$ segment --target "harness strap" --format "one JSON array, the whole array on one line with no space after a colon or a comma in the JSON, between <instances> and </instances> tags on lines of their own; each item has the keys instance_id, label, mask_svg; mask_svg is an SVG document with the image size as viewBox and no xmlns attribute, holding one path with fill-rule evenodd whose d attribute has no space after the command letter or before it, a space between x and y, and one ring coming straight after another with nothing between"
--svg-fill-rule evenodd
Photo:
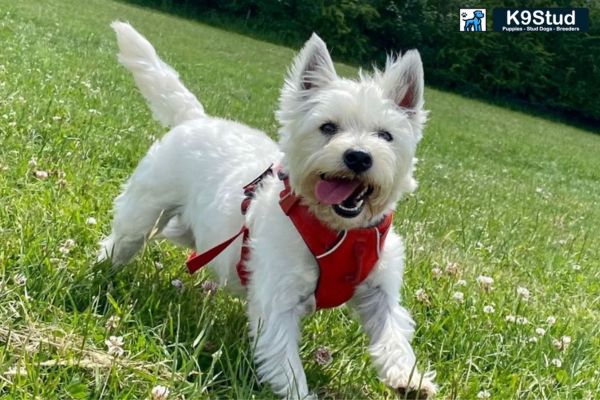
<instances>
[{"instance_id":1,"label":"harness strap","mask_svg":"<svg viewBox=\"0 0 600 400\"><path fill-rule=\"evenodd\" d=\"M186 262L187 267L190 274L192 274L203 267L209 263L222 252L236 239L247 229L244 225L237 234L229 239L203 253L199 254L195 252L192 253Z\"/></svg>"},{"instance_id":2,"label":"harness strap","mask_svg":"<svg viewBox=\"0 0 600 400\"><path fill-rule=\"evenodd\" d=\"M244 224L238 233L232 237L210 249L200 254L193 252L188 258L186 263L189 273L192 274L209 263L220 254L241 235L244 234L243 239L242 253L240 261L237 266L238 274L244 286L248 280L248 273L245 271L244 264L250 254L246 245L248 239L248 229ZM255 191L266 177L273 174L274 170L278 171L280 167L274 167L272 163L262 174L243 187L244 194L244 198L241 204L241 214L245 215L250 204L255 195Z\"/></svg>"}]
</instances>

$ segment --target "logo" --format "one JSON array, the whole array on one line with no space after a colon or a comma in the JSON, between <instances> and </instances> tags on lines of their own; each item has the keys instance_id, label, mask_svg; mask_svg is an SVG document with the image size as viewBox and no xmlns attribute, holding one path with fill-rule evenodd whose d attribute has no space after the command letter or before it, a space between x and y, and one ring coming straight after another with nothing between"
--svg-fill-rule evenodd
<instances>
[{"instance_id":1,"label":"logo","mask_svg":"<svg viewBox=\"0 0 600 400\"><path fill-rule=\"evenodd\" d=\"M462 33L462 31L472 31L477 32L486 31L486 9L478 9L460 9L460 25L459 29Z\"/></svg>"},{"instance_id":2,"label":"logo","mask_svg":"<svg viewBox=\"0 0 600 400\"><path fill-rule=\"evenodd\" d=\"M551 8L529 9L498 8L493 10L493 27L495 32L584 32L588 31L589 23L589 9L585 8Z\"/></svg>"}]
</instances>

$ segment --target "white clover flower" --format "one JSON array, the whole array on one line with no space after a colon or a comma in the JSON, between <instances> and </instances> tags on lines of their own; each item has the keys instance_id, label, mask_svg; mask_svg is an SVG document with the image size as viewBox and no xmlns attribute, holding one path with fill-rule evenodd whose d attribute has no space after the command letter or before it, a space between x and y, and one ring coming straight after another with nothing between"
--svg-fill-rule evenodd
<instances>
[{"instance_id":1,"label":"white clover flower","mask_svg":"<svg viewBox=\"0 0 600 400\"><path fill-rule=\"evenodd\" d=\"M491 396L490 392L486 390L482 390L477 393L477 398L480 399L489 399Z\"/></svg>"},{"instance_id":2,"label":"white clover flower","mask_svg":"<svg viewBox=\"0 0 600 400\"><path fill-rule=\"evenodd\" d=\"M157 385L152 389L151 394L151 399L154 400L164 400L168 399L168 398L170 391L167 387L161 385Z\"/></svg>"},{"instance_id":3,"label":"white clover flower","mask_svg":"<svg viewBox=\"0 0 600 400\"><path fill-rule=\"evenodd\" d=\"M505 318L506 323L507 322L514 323L516 322L516 317L513 315L507 315Z\"/></svg>"},{"instance_id":4,"label":"white clover flower","mask_svg":"<svg viewBox=\"0 0 600 400\"><path fill-rule=\"evenodd\" d=\"M70 253L72 248L75 247L75 241L72 239L68 239L63 242L62 246L59 247L58 250L61 254L65 256Z\"/></svg>"},{"instance_id":5,"label":"white clover flower","mask_svg":"<svg viewBox=\"0 0 600 400\"><path fill-rule=\"evenodd\" d=\"M431 271L432 275L435 279L439 279L442 275L442 272L440 268L436 267L433 267Z\"/></svg>"},{"instance_id":6,"label":"white clover flower","mask_svg":"<svg viewBox=\"0 0 600 400\"><path fill-rule=\"evenodd\" d=\"M37 161L33 157L29 160L28 165L30 168L34 168L37 167Z\"/></svg>"},{"instance_id":7,"label":"white clover flower","mask_svg":"<svg viewBox=\"0 0 600 400\"><path fill-rule=\"evenodd\" d=\"M517 293L524 301L528 301L529 297L530 297L530 293L528 289L524 287L518 287L516 291L517 291Z\"/></svg>"},{"instance_id":8,"label":"white clover flower","mask_svg":"<svg viewBox=\"0 0 600 400\"><path fill-rule=\"evenodd\" d=\"M446 268L445 267L445 272L450 275L456 276L457 275L460 273L460 269L458 263L452 262L448 262Z\"/></svg>"},{"instance_id":9,"label":"white clover flower","mask_svg":"<svg viewBox=\"0 0 600 400\"><path fill-rule=\"evenodd\" d=\"M556 322L556 318L554 316L550 316L546 319L546 323L550 326L554 325Z\"/></svg>"},{"instance_id":10,"label":"white clover flower","mask_svg":"<svg viewBox=\"0 0 600 400\"><path fill-rule=\"evenodd\" d=\"M466 280L462 279L458 279L460 280L457 280L455 284L458 286L466 286L467 283Z\"/></svg>"},{"instance_id":11,"label":"white clover flower","mask_svg":"<svg viewBox=\"0 0 600 400\"><path fill-rule=\"evenodd\" d=\"M559 351L561 351L563 349L563 345L561 340L557 339L553 339L552 341L552 345Z\"/></svg>"},{"instance_id":12,"label":"white clover flower","mask_svg":"<svg viewBox=\"0 0 600 400\"><path fill-rule=\"evenodd\" d=\"M492 290L492 286L494 282L493 278L491 277L480 275L476 279L480 286L484 291L488 292Z\"/></svg>"},{"instance_id":13,"label":"white clover flower","mask_svg":"<svg viewBox=\"0 0 600 400\"><path fill-rule=\"evenodd\" d=\"M464 301L464 293L459 291L457 291L453 293L452 298L459 303L463 303Z\"/></svg>"},{"instance_id":14,"label":"white clover flower","mask_svg":"<svg viewBox=\"0 0 600 400\"><path fill-rule=\"evenodd\" d=\"M519 325L525 325L529 323L528 319L526 317L520 316L516 318L516 323Z\"/></svg>"},{"instance_id":15,"label":"white clover flower","mask_svg":"<svg viewBox=\"0 0 600 400\"><path fill-rule=\"evenodd\" d=\"M489 314L493 313L495 312L495 308L491 305L487 305L483 307L483 312Z\"/></svg>"},{"instance_id":16,"label":"white clover flower","mask_svg":"<svg viewBox=\"0 0 600 400\"><path fill-rule=\"evenodd\" d=\"M180 291L183 291L184 287L184 286L183 282L179 279L175 279L171 281L171 285L175 288Z\"/></svg>"},{"instance_id":17,"label":"white clover flower","mask_svg":"<svg viewBox=\"0 0 600 400\"><path fill-rule=\"evenodd\" d=\"M13 281L16 285L20 286L24 286L25 285L27 281L27 277L23 274L22 273L18 273L13 276Z\"/></svg>"},{"instance_id":18,"label":"white clover flower","mask_svg":"<svg viewBox=\"0 0 600 400\"><path fill-rule=\"evenodd\" d=\"M37 170L34 172L34 176L39 179L42 180L44 180L48 178L49 177L49 173L46 171L41 170Z\"/></svg>"},{"instance_id":19,"label":"white clover flower","mask_svg":"<svg viewBox=\"0 0 600 400\"><path fill-rule=\"evenodd\" d=\"M540 336L544 336L546 334L546 330L543 328L539 327L535 329L535 333Z\"/></svg>"},{"instance_id":20,"label":"white clover flower","mask_svg":"<svg viewBox=\"0 0 600 400\"><path fill-rule=\"evenodd\" d=\"M108 349L108 354L113 356L118 357L122 356L124 354L124 350L122 347L124 343L123 337L119 336L110 336L108 340L105 340L105 343Z\"/></svg>"},{"instance_id":21,"label":"white clover flower","mask_svg":"<svg viewBox=\"0 0 600 400\"><path fill-rule=\"evenodd\" d=\"M556 358L551 360L551 364L558 368L560 368L562 365L562 361L560 359Z\"/></svg>"},{"instance_id":22,"label":"white clover flower","mask_svg":"<svg viewBox=\"0 0 600 400\"><path fill-rule=\"evenodd\" d=\"M97 224L97 220L93 217L88 217L86 220L86 224L89 225L95 225Z\"/></svg>"},{"instance_id":23,"label":"white clover flower","mask_svg":"<svg viewBox=\"0 0 600 400\"><path fill-rule=\"evenodd\" d=\"M530 337L528 340L528 342L532 343L536 343L538 342L538 338L534 336L535 337Z\"/></svg>"},{"instance_id":24,"label":"white clover flower","mask_svg":"<svg viewBox=\"0 0 600 400\"><path fill-rule=\"evenodd\" d=\"M571 337L569 336L563 336L559 339L553 339L552 342L553 346L559 351L563 351L567 350L570 345L572 341Z\"/></svg>"},{"instance_id":25,"label":"white clover flower","mask_svg":"<svg viewBox=\"0 0 600 400\"><path fill-rule=\"evenodd\" d=\"M315 361L320 365L327 365L331 363L333 358L331 353L329 349L327 347L323 346L319 346L315 351L314 356Z\"/></svg>"},{"instance_id":26,"label":"white clover flower","mask_svg":"<svg viewBox=\"0 0 600 400\"><path fill-rule=\"evenodd\" d=\"M429 302L429 297L428 295L422 287L415 292L415 296L418 301L422 303L428 304Z\"/></svg>"},{"instance_id":27,"label":"white clover flower","mask_svg":"<svg viewBox=\"0 0 600 400\"><path fill-rule=\"evenodd\" d=\"M215 293L219 287L217 282L209 280L207 280L203 282L201 286L201 290L209 295L211 295Z\"/></svg>"},{"instance_id":28,"label":"white clover flower","mask_svg":"<svg viewBox=\"0 0 600 400\"><path fill-rule=\"evenodd\" d=\"M115 329L117 328L119 323L121 319L119 316L114 315L110 317L109 318L106 323L106 328L110 330Z\"/></svg>"},{"instance_id":29,"label":"white clover flower","mask_svg":"<svg viewBox=\"0 0 600 400\"><path fill-rule=\"evenodd\" d=\"M154 261L154 265L157 270L161 270L165 267L164 266L161 262L156 261L155 263Z\"/></svg>"}]
</instances>

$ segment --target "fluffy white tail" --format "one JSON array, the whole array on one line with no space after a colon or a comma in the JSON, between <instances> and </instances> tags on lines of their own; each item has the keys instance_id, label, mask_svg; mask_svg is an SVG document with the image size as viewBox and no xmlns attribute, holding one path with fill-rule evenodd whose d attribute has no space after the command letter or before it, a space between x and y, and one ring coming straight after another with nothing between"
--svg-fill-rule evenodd
<instances>
[{"instance_id":1,"label":"fluffy white tail","mask_svg":"<svg viewBox=\"0 0 600 400\"><path fill-rule=\"evenodd\" d=\"M118 56L119 62L127 68L133 74L136 84L145 98L148 102L155 119L167 127L173 127L186 121L199 118L205 115L203 107L196 97L182 84L176 71L160 59L152 45L128 23L116 21L111 24L116 33L120 52Z\"/></svg>"}]
</instances>

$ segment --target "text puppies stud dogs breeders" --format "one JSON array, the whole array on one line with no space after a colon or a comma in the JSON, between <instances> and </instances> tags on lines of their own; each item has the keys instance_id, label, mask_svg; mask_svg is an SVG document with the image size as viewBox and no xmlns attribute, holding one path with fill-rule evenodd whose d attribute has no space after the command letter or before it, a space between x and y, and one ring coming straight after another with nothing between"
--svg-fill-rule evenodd
<instances>
[{"instance_id":1,"label":"text puppies stud dogs breeders","mask_svg":"<svg viewBox=\"0 0 600 400\"><path fill-rule=\"evenodd\" d=\"M416 358L410 343L415 323L398 301L403 273L403 242L390 226L393 211L403 194L414 191L413 160L426 118L423 108L423 69L418 51L409 51L403 56L388 60L385 69L352 81L338 77L325 43L314 34L295 59L282 90L277 115L280 124L279 143L275 143L265 133L233 121L208 116L195 96L184 87L173 69L160 60L150 43L128 24L115 21L121 63L130 71L157 120L172 129L150 148L115 201L112 233L102 241L98 260L110 259L115 266L127 263L146 242L151 232L158 230L161 237L202 252L234 237L210 263L210 268L232 291L246 295L250 334L256 344L255 355L259 376L284 398L297 399L311 398L298 350L300 317L309 311L346 302L356 310L370 339L369 351L383 383L410 397L430 397L436 392L431 373L421 374L416 368ZM245 198L243 187L273 164L273 173L265 173L252 188L244 215L239 210ZM318 225L322 233L306 233L306 225ZM315 243L315 238L332 241Z\"/></svg>"}]
</instances>

